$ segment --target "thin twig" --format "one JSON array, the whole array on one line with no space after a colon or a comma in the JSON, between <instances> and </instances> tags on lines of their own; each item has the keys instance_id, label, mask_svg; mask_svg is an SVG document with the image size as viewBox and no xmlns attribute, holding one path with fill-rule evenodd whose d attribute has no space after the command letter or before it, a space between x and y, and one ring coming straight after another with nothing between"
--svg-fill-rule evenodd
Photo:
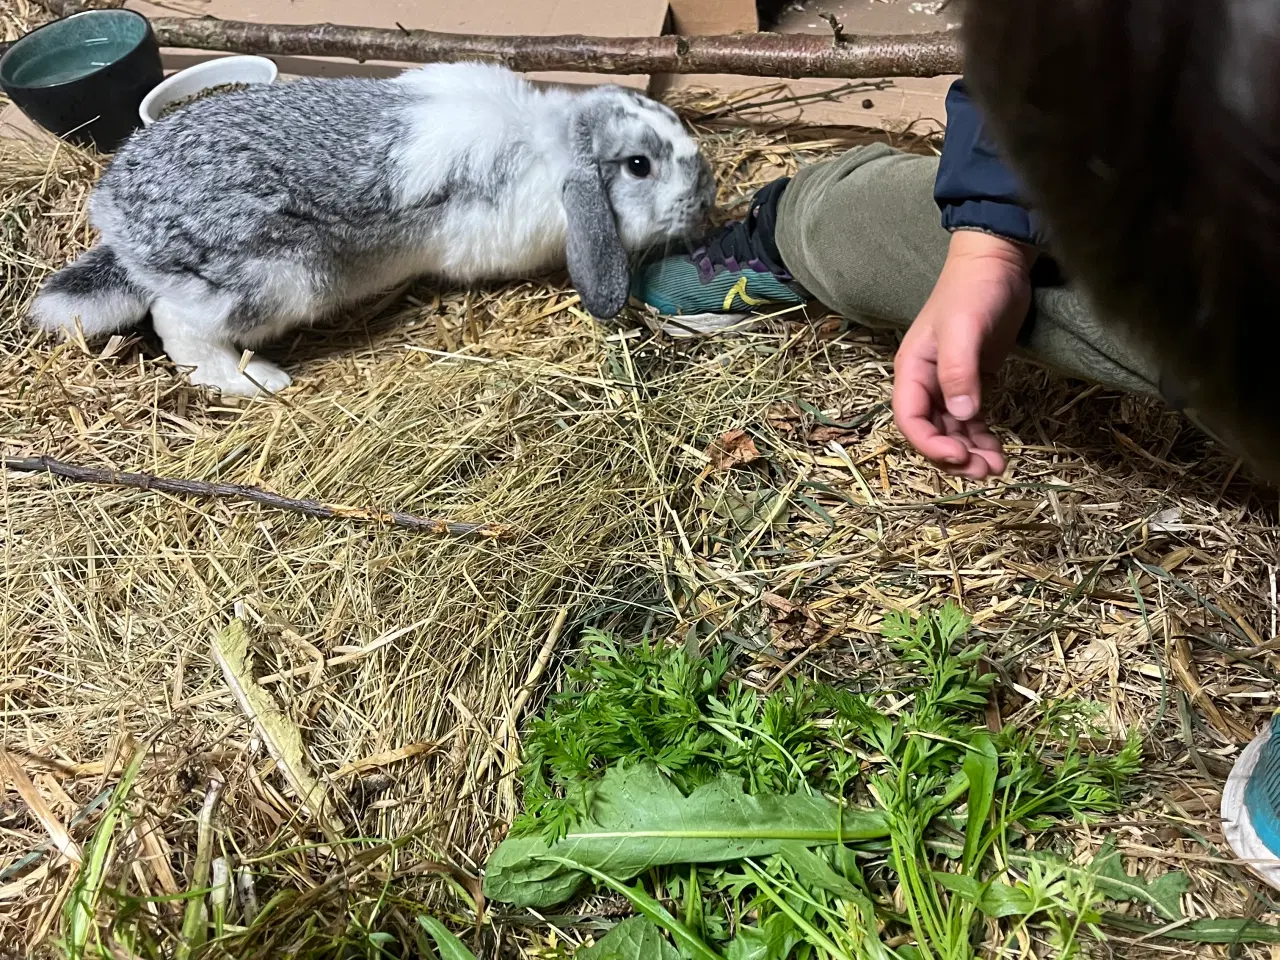
<instances>
[{"instance_id":1,"label":"thin twig","mask_svg":"<svg viewBox=\"0 0 1280 960\"><path fill-rule=\"evenodd\" d=\"M27 457L4 457L0 461L7 470L31 473L45 473L73 481L190 496L249 501L275 509L297 513L320 519L346 519L387 524L415 531L459 537L498 538L510 533L501 525L464 523L422 517L398 511L327 505L315 500L286 497L254 486L172 478L66 463L47 456Z\"/></svg>"},{"instance_id":2,"label":"thin twig","mask_svg":"<svg viewBox=\"0 0 1280 960\"><path fill-rule=\"evenodd\" d=\"M161 17L150 21L161 46L259 54L338 57L356 60L419 63L479 60L500 63L518 72L561 71L622 75L659 74L728 74L796 79L826 78L929 77L962 73L962 56L955 32L892 36L840 36L835 43L830 36L763 33L699 37L667 36L641 38L497 36L328 24L291 25L222 20L211 17ZM43 7L60 16L89 7L77 0L38 0Z\"/></svg>"},{"instance_id":3,"label":"thin twig","mask_svg":"<svg viewBox=\"0 0 1280 960\"><path fill-rule=\"evenodd\" d=\"M780 95L787 88L781 84L762 90L760 99L727 103L723 106L690 116L692 122L699 123L741 116L782 106L801 107L809 103L828 102L836 103L856 93L882 92L891 87L892 83L885 79L853 81L828 90L811 91L793 95ZM747 203L753 198L751 194L741 198ZM764 97L776 94L770 98Z\"/></svg>"}]
</instances>

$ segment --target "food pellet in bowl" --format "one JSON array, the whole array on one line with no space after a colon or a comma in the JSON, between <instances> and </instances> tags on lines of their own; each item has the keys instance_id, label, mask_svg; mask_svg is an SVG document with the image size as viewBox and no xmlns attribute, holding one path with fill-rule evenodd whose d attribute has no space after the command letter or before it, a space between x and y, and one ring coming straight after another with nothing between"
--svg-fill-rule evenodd
<instances>
[{"instance_id":1,"label":"food pellet in bowl","mask_svg":"<svg viewBox=\"0 0 1280 960\"><path fill-rule=\"evenodd\" d=\"M211 86L200 90L195 93L168 103L160 112L157 119L162 119L172 113L197 101L213 95L232 92L249 88L250 84L242 82L229 82Z\"/></svg>"}]
</instances>

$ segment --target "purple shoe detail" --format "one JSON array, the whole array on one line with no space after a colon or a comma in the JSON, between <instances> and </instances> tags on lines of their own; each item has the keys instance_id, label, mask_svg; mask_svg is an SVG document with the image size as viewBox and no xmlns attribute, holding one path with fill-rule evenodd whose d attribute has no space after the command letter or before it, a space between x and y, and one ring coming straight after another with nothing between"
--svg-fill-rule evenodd
<instances>
[{"instance_id":1,"label":"purple shoe detail","mask_svg":"<svg viewBox=\"0 0 1280 960\"><path fill-rule=\"evenodd\" d=\"M721 273L729 273L735 279L746 272L775 276L784 282L790 281L773 241L776 198L787 182L784 178L767 186L754 198L749 216L746 220L729 222L699 240L684 262L693 264L700 282L705 285L713 283Z\"/></svg>"},{"instance_id":2,"label":"purple shoe detail","mask_svg":"<svg viewBox=\"0 0 1280 960\"><path fill-rule=\"evenodd\" d=\"M792 282L794 279L790 274L783 270L772 270L762 261L758 259L753 259L746 265L751 269L759 273L772 274L775 278L784 283Z\"/></svg>"}]
</instances>

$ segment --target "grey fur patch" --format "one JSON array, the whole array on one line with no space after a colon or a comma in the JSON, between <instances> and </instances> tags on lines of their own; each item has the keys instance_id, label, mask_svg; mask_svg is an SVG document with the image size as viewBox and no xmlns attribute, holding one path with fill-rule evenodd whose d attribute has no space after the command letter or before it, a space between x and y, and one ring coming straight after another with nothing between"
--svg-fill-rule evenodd
<instances>
[{"instance_id":1,"label":"grey fur patch","mask_svg":"<svg viewBox=\"0 0 1280 960\"><path fill-rule=\"evenodd\" d=\"M693 156L687 156L679 158L678 163L682 170L689 179L695 182L695 195L709 197L710 201L714 202L715 190L714 175L710 165L705 157L700 153Z\"/></svg>"},{"instance_id":2,"label":"grey fur patch","mask_svg":"<svg viewBox=\"0 0 1280 960\"><path fill-rule=\"evenodd\" d=\"M629 261L618 232L614 213L600 166L593 152L593 133L590 116L585 114L577 117L572 134L576 163L564 184L562 196L567 218L566 259L569 275L587 310L598 319L611 319L619 314L627 302L630 284Z\"/></svg>"},{"instance_id":3,"label":"grey fur patch","mask_svg":"<svg viewBox=\"0 0 1280 960\"><path fill-rule=\"evenodd\" d=\"M88 338L122 329L138 322L146 315L150 304L150 296L133 283L113 248L106 244L99 244L49 278L30 307L30 319L39 327L47 331L69 334L78 327Z\"/></svg>"},{"instance_id":4,"label":"grey fur patch","mask_svg":"<svg viewBox=\"0 0 1280 960\"><path fill-rule=\"evenodd\" d=\"M673 152L673 145L650 129L645 129L641 135L640 140L643 146L645 155L657 160L664 161L670 158Z\"/></svg>"},{"instance_id":5,"label":"grey fur patch","mask_svg":"<svg viewBox=\"0 0 1280 960\"><path fill-rule=\"evenodd\" d=\"M47 280L43 290L49 293L59 293L68 296L88 299L103 293L125 293L142 298L145 294L136 288L131 281L128 274L109 245L99 243L76 260L60 269Z\"/></svg>"},{"instance_id":6,"label":"grey fur patch","mask_svg":"<svg viewBox=\"0 0 1280 960\"><path fill-rule=\"evenodd\" d=\"M412 209L416 211L427 211L452 203L478 203L495 207L503 192L515 177L525 157L527 148L520 143L507 147L502 151L488 176L479 181L459 169L462 164L454 162L440 189L418 201Z\"/></svg>"},{"instance_id":7,"label":"grey fur patch","mask_svg":"<svg viewBox=\"0 0 1280 960\"><path fill-rule=\"evenodd\" d=\"M397 204L390 156L406 135L402 118L413 96L402 87L382 81L361 79L305 80L254 88L202 100L137 134L122 147L101 180L93 209L100 223L129 252L132 267L177 280L196 279L238 304L227 321L231 333L244 333L258 325L267 311L261 300L260 277L245 265L264 260L296 264L322 283L372 265L424 227L423 210L442 205L459 195L492 203L511 175L514 155L483 183L451 178L443 190L408 209Z\"/></svg>"},{"instance_id":8,"label":"grey fur patch","mask_svg":"<svg viewBox=\"0 0 1280 960\"><path fill-rule=\"evenodd\" d=\"M674 121L679 122L679 118L675 111L666 105L649 97L629 88L618 87L622 92L643 109L657 112Z\"/></svg>"},{"instance_id":9,"label":"grey fur patch","mask_svg":"<svg viewBox=\"0 0 1280 960\"><path fill-rule=\"evenodd\" d=\"M566 258L570 277L581 298L583 304L592 315L601 319L611 319L619 314L627 302L630 283L629 263L618 234L603 182L596 170L578 170L565 181L563 197L568 223Z\"/></svg>"}]
</instances>

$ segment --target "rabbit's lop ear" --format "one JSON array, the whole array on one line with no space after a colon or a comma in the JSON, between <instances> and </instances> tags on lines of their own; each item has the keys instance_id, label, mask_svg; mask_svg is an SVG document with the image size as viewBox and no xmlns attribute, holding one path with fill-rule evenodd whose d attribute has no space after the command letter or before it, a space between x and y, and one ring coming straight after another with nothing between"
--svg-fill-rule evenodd
<instances>
[{"instance_id":1,"label":"rabbit's lop ear","mask_svg":"<svg viewBox=\"0 0 1280 960\"><path fill-rule=\"evenodd\" d=\"M585 110L575 118L571 127L573 164L563 186L563 202L567 217L566 259L569 275L587 310L598 319L610 319L618 315L627 302L630 283L629 265L594 148L590 112Z\"/></svg>"}]
</instances>

